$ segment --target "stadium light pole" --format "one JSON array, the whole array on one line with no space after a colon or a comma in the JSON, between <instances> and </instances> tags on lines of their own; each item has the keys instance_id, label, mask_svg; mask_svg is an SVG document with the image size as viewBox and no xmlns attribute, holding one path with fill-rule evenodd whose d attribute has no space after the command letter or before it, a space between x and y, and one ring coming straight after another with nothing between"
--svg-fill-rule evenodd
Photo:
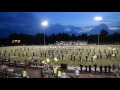
<instances>
[{"instance_id":1,"label":"stadium light pole","mask_svg":"<svg viewBox=\"0 0 120 90\"><path fill-rule=\"evenodd\" d=\"M98 16L94 18L94 20L100 22L102 19L102 17ZM98 46L99 44L99 32L98 34ZM99 23L98 26L100 25Z\"/></svg>"},{"instance_id":2,"label":"stadium light pole","mask_svg":"<svg viewBox=\"0 0 120 90\"><path fill-rule=\"evenodd\" d=\"M48 21L44 21L40 24L44 27L44 46L45 44L45 27L49 26L48 25Z\"/></svg>"}]
</instances>

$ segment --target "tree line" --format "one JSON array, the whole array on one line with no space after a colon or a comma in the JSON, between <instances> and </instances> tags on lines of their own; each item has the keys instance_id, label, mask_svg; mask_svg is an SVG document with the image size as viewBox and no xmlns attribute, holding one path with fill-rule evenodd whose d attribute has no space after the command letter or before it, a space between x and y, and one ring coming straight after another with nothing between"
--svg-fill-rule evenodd
<instances>
[{"instance_id":1,"label":"tree line","mask_svg":"<svg viewBox=\"0 0 120 90\"><path fill-rule=\"evenodd\" d=\"M9 37L4 38L0 38L0 45L23 45L23 44L28 45L43 45L44 43L44 35L43 33L39 33L35 35L21 34L13 33L8 36ZM66 33L62 33L54 34L54 33L50 35L49 36L45 35L46 44L52 44L56 42L57 41L78 41L76 40L83 41L88 41L88 44L91 44L96 43L96 45L98 41L98 37L97 33L96 35L89 35L86 33L87 34L77 35L74 34L70 35ZM99 38L100 44L119 44L120 40L120 35L119 33L115 33L111 35L109 35L109 33L105 30L101 30L100 35L99 33ZM18 44L13 44L12 41L13 40L18 40L22 41Z\"/></svg>"}]
</instances>

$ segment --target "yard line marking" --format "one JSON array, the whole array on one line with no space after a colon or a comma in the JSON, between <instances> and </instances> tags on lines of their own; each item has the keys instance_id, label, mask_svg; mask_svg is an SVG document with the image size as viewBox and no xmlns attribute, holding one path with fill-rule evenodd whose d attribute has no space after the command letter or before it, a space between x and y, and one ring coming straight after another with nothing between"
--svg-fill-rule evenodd
<instances>
[{"instance_id":1,"label":"yard line marking","mask_svg":"<svg viewBox=\"0 0 120 90\"><path fill-rule=\"evenodd\" d=\"M73 62L72 60L69 65L70 66Z\"/></svg>"},{"instance_id":2,"label":"yard line marking","mask_svg":"<svg viewBox=\"0 0 120 90\"><path fill-rule=\"evenodd\" d=\"M109 63L112 67L112 65L109 59L108 60ZM120 77L117 73L116 71L116 73L117 77L120 78Z\"/></svg>"}]
</instances>

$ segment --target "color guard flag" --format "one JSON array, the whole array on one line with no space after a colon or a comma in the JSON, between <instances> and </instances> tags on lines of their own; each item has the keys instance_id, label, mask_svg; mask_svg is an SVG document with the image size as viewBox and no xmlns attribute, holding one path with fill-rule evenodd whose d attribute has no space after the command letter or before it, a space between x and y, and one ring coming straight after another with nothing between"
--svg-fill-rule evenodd
<instances>
[{"instance_id":1,"label":"color guard flag","mask_svg":"<svg viewBox=\"0 0 120 90\"><path fill-rule=\"evenodd\" d=\"M94 55L93 58L93 60L97 59L97 55Z\"/></svg>"},{"instance_id":2,"label":"color guard flag","mask_svg":"<svg viewBox=\"0 0 120 90\"><path fill-rule=\"evenodd\" d=\"M113 48L113 51L117 50L115 49L117 48Z\"/></svg>"},{"instance_id":3,"label":"color guard flag","mask_svg":"<svg viewBox=\"0 0 120 90\"><path fill-rule=\"evenodd\" d=\"M50 60L48 57L46 60L47 63L51 61Z\"/></svg>"},{"instance_id":4,"label":"color guard flag","mask_svg":"<svg viewBox=\"0 0 120 90\"><path fill-rule=\"evenodd\" d=\"M115 54L112 54L113 57L115 57Z\"/></svg>"},{"instance_id":5,"label":"color guard flag","mask_svg":"<svg viewBox=\"0 0 120 90\"><path fill-rule=\"evenodd\" d=\"M55 57L54 60L56 62L59 60Z\"/></svg>"},{"instance_id":6,"label":"color guard flag","mask_svg":"<svg viewBox=\"0 0 120 90\"><path fill-rule=\"evenodd\" d=\"M107 48L111 50L111 47L109 47Z\"/></svg>"}]
</instances>

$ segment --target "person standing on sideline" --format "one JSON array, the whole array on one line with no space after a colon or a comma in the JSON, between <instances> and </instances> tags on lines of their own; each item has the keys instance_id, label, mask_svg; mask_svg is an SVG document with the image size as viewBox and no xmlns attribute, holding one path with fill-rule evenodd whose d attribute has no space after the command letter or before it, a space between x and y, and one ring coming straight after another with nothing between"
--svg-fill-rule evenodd
<instances>
[{"instance_id":1,"label":"person standing on sideline","mask_svg":"<svg viewBox=\"0 0 120 90\"><path fill-rule=\"evenodd\" d=\"M96 72L97 64L94 65L95 70L95 74Z\"/></svg>"},{"instance_id":2,"label":"person standing on sideline","mask_svg":"<svg viewBox=\"0 0 120 90\"><path fill-rule=\"evenodd\" d=\"M75 72L75 76L78 77L79 77L80 73L78 69L76 68Z\"/></svg>"},{"instance_id":3,"label":"person standing on sideline","mask_svg":"<svg viewBox=\"0 0 120 90\"><path fill-rule=\"evenodd\" d=\"M106 74L107 72L107 66L105 64L104 68Z\"/></svg>"},{"instance_id":4,"label":"person standing on sideline","mask_svg":"<svg viewBox=\"0 0 120 90\"><path fill-rule=\"evenodd\" d=\"M103 66L101 64L100 66L100 73L102 73L102 70Z\"/></svg>"},{"instance_id":5,"label":"person standing on sideline","mask_svg":"<svg viewBox=\"0 0 120 90\"><path fill-rule=\"evenodd\" d=\"M83 64L80 64L80 70L82 73L82 70Z\"/></svg>"},{"instance_id":6,"label":"person standing on sideline","mask_svg":"<svg viewBox=\"0 0 120 90\"><path fill-rule=\"evenodd\" d=\"M91 73L91 65L89 65L89 73Z\"/></svg>"},{"instance_id":7,"label":"person standing on sideline","mask_svg":"<svg viewBox=\"0 0 120 90\"><path fill-rule=\"evenodd\" d=\"M109 75L111 71L111 68L110 63L108 67Z\"/></svg>"},{"instance_id":8,"label":"person standing on sideline","mask_svg":"<svg viewBox=\"0 0 120 90\"><path fill-rule=\"evenodd\" d=\"M86 63L85 68L85 72L87 72L87 67L88 67Z\"/></svg>"},{"instance_id":9,"label":"person standing on sideline","mask_svg":"<svg viewBox=\"0 0 120 90\"><path fill-rule=\"evenodd\" d=\"M22 76L23 78L27 78L27 73L24 67L24 70L22 72Z\"/></svg>"},{"instance_id":10,"label":"person standing on sideline","mask_svg":"<svg viewBox=\"0 0 120 90\"><path fill-rule=\"evenodd\" d=\"M55 66L53 70L54 76L58 75L57 74L57 68Z\"/></svg>"},{"instance_id":11,"label":"person standing on sideline","mask_svg":"<svg viewBox=\"0 0 120 90\"><path fill-rule=\"evenodd\" d=\"M60 70L58 70L58 78L61 78L62 74Z\"/></svg>"}]
</instances>

